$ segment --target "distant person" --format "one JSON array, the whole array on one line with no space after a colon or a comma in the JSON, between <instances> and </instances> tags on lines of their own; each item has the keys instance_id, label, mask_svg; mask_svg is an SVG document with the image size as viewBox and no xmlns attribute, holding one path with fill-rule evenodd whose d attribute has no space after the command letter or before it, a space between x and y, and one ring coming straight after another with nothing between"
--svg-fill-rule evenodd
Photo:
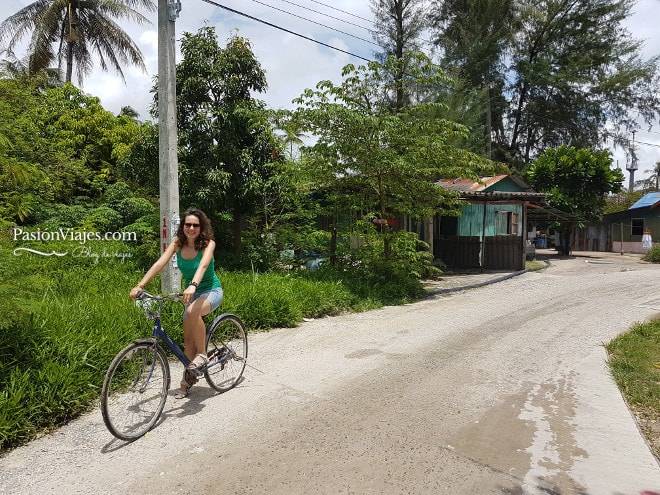
<instances>
[{"instance_id":1,"label":"distant person","mask_svg":"<svg viewBox=\"0 0 660 495\"><path fill-rule=\"evenodd\" d=\"M652 247L652 237L651 232L647 227L644 232L642 238L642 248L647 251L651 249Z\"/></svg>"},{"instance_id":2,"label":"distant person","mask_svg":"<svg viewBox=\"0 0 660 495\"><path fill-rule=\"evenodd\" d=\"M183 213L176 234L176 238L131 291L129 296L134 300L150 281L160 273L176 253L178 266L182 274L186 287L182 295L185 308L183 316L184 352L191 363L185 370L175 398L180 399L187 397L191 387L197 382L200 368L208 362L206 347L206 332L203 317L218 308L223 300L223 291L214 267L214 254L215 244L213 231L209 219L201 210L189 209Z\"/></svg>"}]
</instances>

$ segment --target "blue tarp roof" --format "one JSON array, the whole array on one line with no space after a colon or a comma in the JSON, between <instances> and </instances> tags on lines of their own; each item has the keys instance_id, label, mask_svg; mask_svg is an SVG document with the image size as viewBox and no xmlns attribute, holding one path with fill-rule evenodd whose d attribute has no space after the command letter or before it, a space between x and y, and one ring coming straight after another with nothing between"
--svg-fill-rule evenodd
<instances>
[{"instance_id":1,"label":"blue tarp roof","mask_svg":"<svg viewBox=\"0 0 660 495\"><path fill-rule=\"evenodd\" d=\"M628 209L633 209L645 207L649 207L654 205L660 201L660 192L653 192L645 195Z\"/></svg>"}]
</instances>

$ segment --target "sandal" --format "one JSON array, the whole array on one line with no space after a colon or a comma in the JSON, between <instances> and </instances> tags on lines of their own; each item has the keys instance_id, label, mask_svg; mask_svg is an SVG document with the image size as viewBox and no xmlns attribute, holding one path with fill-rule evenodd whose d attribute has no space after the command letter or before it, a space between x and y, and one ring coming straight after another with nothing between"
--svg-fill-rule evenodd
<instances>
[{"instance_id":1,"label":"sandal","mask_svg":"<svg viewBox=\"0 0 660 495\"><path fill-rule=\"evenodd\" d=\"M186 398L189 394L191 388L199 380L193 374L193 372L189 370L185 370L184 375L181 381L179 390L175 393L174 398L177 399L181 399Z\"/></svg>"},{"instance_id":2,"label":"sandal","mask_svg":"<svg viewBox=\"0 0 660 495\"><path fill-rule=\"evenodd\" d=\"M178 400L178 399L182 399L187 397L189 395L190 387L185 387L182 381L182 384L179 390L175 393L174 398Z\"/></svg>"},{"instance_id":3,"label":"sandal","mask_svg":"<svg viewBox=\"0 0 660 495\"><path fill-rule=\"evenodd\" d=\"M203 354L197 354L191 363L187 366L187 370L199 373L201 372L202 368L206 366L209 362L208 357ZM201 357L201 361L197 360Z\"/></svg>"}]
</instances>

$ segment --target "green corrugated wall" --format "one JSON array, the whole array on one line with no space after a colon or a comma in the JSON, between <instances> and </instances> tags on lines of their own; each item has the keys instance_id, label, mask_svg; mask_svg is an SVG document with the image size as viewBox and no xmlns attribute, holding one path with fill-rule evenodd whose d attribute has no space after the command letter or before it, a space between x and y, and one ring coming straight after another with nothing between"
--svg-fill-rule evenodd
<instances>
[{"instance_id":1,"label":"green corrugated wall","mask_svg":"<svg viewBox=\"0 0 660 495\"><path fill-rule=\"evenodd\" d=\"M459 219L457 236L476 236L481 239L482 233L487 237L495 236L496 216L497 211L518 212L518 230L517 235L523 235L523 206L520 204L486 204L486 213L485 230L483 229L484 211L484 204L470 204L462 206L462 215Z\"/></svg>"}]
</instances>

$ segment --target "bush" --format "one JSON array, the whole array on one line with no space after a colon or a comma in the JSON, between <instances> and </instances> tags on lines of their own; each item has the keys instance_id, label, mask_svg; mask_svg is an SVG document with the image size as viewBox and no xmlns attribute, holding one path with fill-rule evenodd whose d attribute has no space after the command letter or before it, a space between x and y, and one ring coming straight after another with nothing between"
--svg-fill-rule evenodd
<instances>
[{"instance_id":1,"label":"bush","mask_svg":"<svg viewBox=\"0 0 660 495\"><path fill-rule=\"evenodd\" d=\"M133 193L128 185L122 181L117 181L116 183L108 185L105 191L103 198L104 203L114 209L118 209L121 202L126 199L133 197Z\"/></svg>"},{"instance_id":2,"label":"bush","mask_svg":"<svg viewBox=\"0 0 660 495\"><path fill-rule=\"evenodd\" d=\"M134 233L137 240L137 244L133 252L134 260L142 270L146 270L160 257L159 214L151 214L139 218L133 223L123 228L122 231L127 232Z\"/></svg>"},{"instance_id":3,"label":"bush","mask_svg":"<svg viewBox=\"0 0 660 495\"><path fill-rule=\"evenodd\" d=\"M654 263L660 263L660 245L654 245L642 258L642 260Z\"/></svg>"},{"instance_id":4,"label":"bush","mask_svg":"<svg viewBox=\"0 0 660 495\"><path fill-rule=\"evenodd\" d=\"M137 221L138 219L147 215L155 214L155 207L147 200L143 198L133 197L129 197L120 201L116 209L122 216L124 224L130 224Z\"/></svg>"},{"instance_id":5,"label":"bush","mask_svg":"<svg viewBox=\"0 0 660 495\"><path fill-rule=\"evenodd\" d=\"M115 232L120 230L123 225L123 219L121 214L117 211L107 206L101 206L90 211L83 223L83 226L102 232Z\"/></svg>"},{"instance_id":6,"label":"bush","mask_svg":"<svg viewBox=\"0 0 660 495\"><path fill-rule=\"evenodd\" d=\"M60 228L75 227L83 223L88 214L88 209L82 205L71 205L55 204L50 206L46 206L39 214L38 226L44 230L49 231L55 231Z\"/></svg>"}]
</instances>

